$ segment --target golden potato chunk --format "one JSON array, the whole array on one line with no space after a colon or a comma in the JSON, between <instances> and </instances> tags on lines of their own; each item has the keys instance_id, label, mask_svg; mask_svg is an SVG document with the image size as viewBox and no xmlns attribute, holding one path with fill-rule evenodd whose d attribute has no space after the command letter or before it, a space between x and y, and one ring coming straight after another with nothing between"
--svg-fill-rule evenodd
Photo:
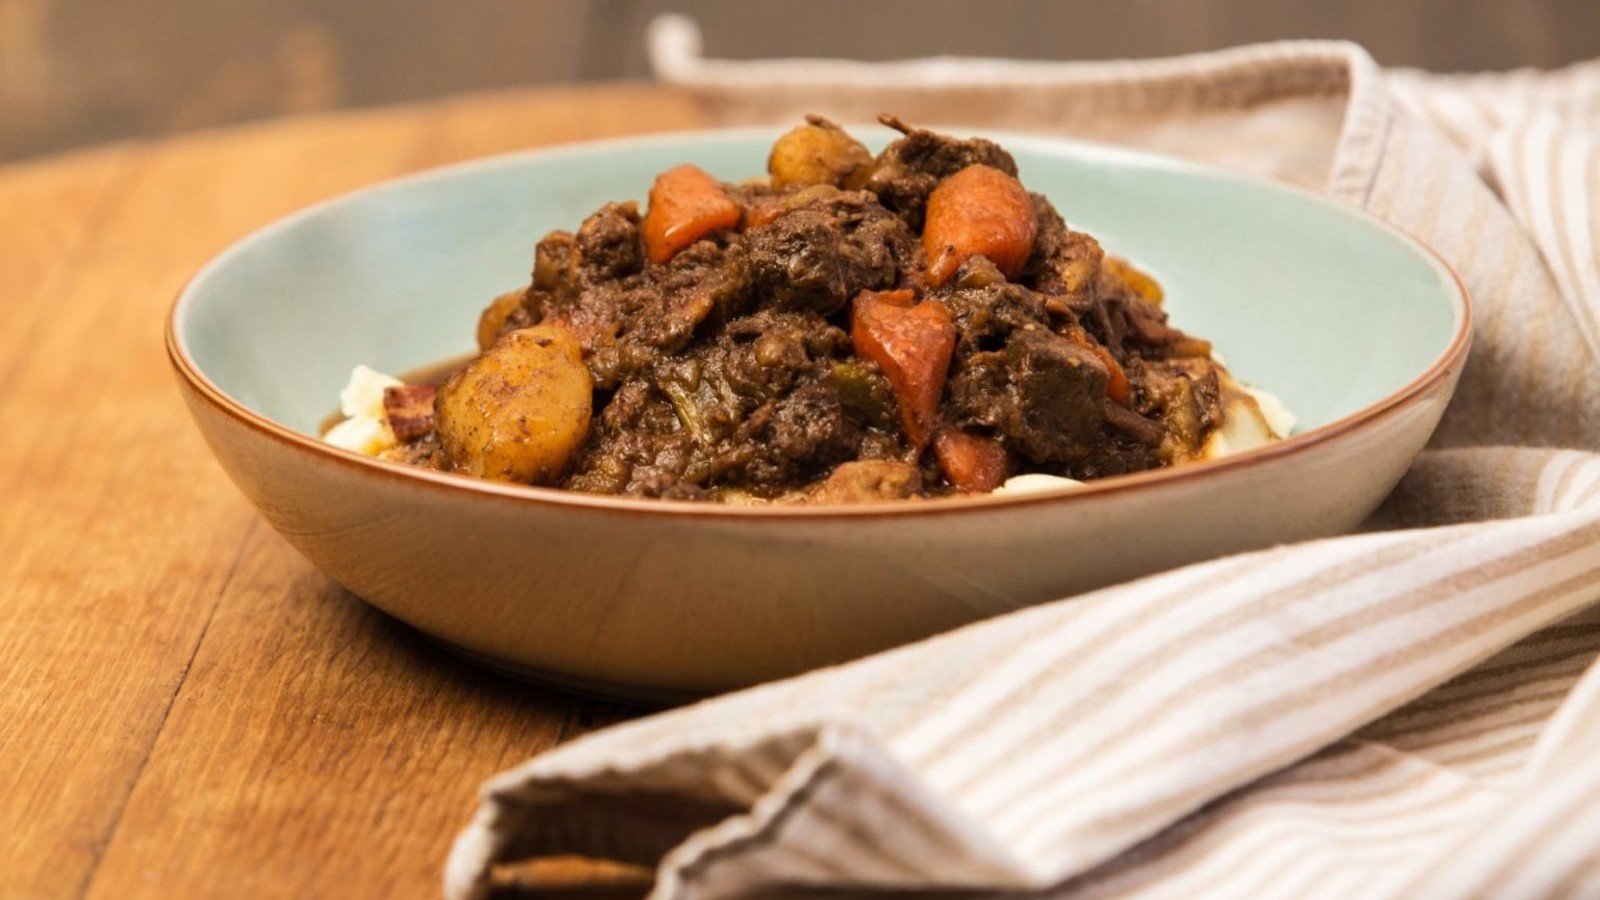
<instances>
[{"instance_id":1,"label":"golden potato chunk","mask_svg":"<svg viewBox=\"0 0 1600 900\"><path fill-rule=\"evenodd\" d=\"M488 350L495 342L512 314L520 309L526 288L520 288L497 296L481 314L476 331L476 337L480 352Z\"/></svg>"},{"instance_id":2,"label":"golden potato chunk","mask_svg":"<svg viewBox=\"0 0 1600 900\"><path fill-rule=\"evenodd\" d=\"M776 141L769 156L768 165L773 191L781 192L787 188L826 184L851 189L859 188L870 173L874 160L867 148L833 123L815 116L808 118L808 122L789 131Z\"/></svg>"},{"instance_id":3,"label":"golden potato chunk","mask_svg":"<svg viewBox=\"0 0 1600 900\"><path fill-rule=\"evenodd\" d=\"M579 339L566 328L549 324L508 332L488 350L447 379L438 392L435 407L437 433L446 458L455 471L479 477L537 485L556 484L587 437L592 410L592 381L582 360Z\"/></svg>"},{"instance_id":4,"label":"golden potato chunk","mask_svg":"<svg viewBox=\"0 0 1600 900\"><path fill-rule=\"evenodd\" d=\"M1104 257L1103 266L1122 279L1133 292L1145 300L1154 304L1160 305L1164 298L1164 292L1160 284L1154 277L1138 268L1124 258L1108 254Z\"/></svg>"}]
</instances>

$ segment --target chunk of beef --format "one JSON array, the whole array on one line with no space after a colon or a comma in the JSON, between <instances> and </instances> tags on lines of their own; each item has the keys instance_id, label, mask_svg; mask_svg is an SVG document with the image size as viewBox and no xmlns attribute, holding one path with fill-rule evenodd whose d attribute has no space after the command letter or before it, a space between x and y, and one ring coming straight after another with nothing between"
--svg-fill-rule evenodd
<instances>
[{"instance_id":1,"label":"chunk of beef","mask_svg":"<svg viewBox=\"0 0 1600 900\"><path fill-rule=\"evenodd\" d=\"M575 303L565 309L547 304L547 315L564 320L583 340L587 361L597 387L611 389L624 379L648 370L661 357L683 351L706 320L715 314L719 321L746 305L748 282L746 270L736 248L710 241L700 241L678 254L667 266L651 269L651 277L633 276L586 286Z\"/></svg>"},{"instance_id":2,"label":"chunk of beef","mask_svg":"<svg viewBox=\"0 0 1600 900\"><path fill-rule=\"evenodd\" d=\"M567 306L574 302L580 287L578 268L579 253L576 236L566 231L552 231L537 243L535 250L535 259L531 284L523 300L523 305L533 322L542 321L548 308Z\"/></svg>"},{"instance_id":3,"label":"chunk of beef","mask_svg":"<svg viewBox=\"0 0 1600 900\"><path fill-rule=\"evenodd\" d=\"M564 487L597 493L663 496L668 485L684 480L693 450L693 436L683 429L670 401L644 377L635 377L623 382L605 403L593 426L589 443L579 451Z\"/></svg>"},{"instance_id":4,"label":"chunk of beef","mask_svg":"<svg viewBox=\"0 0 1600 900\"><path fill-rule=\"evenodd\" d=\"M1136 352L1140 357L1158 360L1189 357L1209 358L1211 351L1211 342L1193 337L1169 325L1167 312L1158 304L1139 295L1113 268L1109 263L1102 269L1097 283L1096 294L1103 311L1102 333L1111 339L1121 341L1126 349Z\"/></svg>"},{"instance_id":5,"label":"chunk of beef","mask_svg":"<svg viewBox=\"0 0 1600 900\"><path fill-rule=\"evenodd\" d=\"M1091 458L1108 443L1103 410L1109 373L1096 354L1046 329L1034 328L1015 332L1001 351L973 354L952 378L946 400L946 414L957 427L995 433L1009 450L1028 463L1069 469Z\"/></svg>"},{"instance_id":6,"label":"chunk of beef","mask_svg":"<svg viewBox=\"0 0 1600 900\"><path fill-rule=\"evenodd\" d=\"M1160 348L1171 344L1175 338L1175 333L1167 324L1167 315L1161 308L1135 295L1128 294L1120 301L1121 311L1127 325L1127 332L1132 339L1149 348Z\"/></svg>"},{"instance_id":7,"label":"chunk of beef","mask_svg":"<svg viewBox=\"0 0 1600 900\"><path fill-rule=\"evenodd\" d=\"M714 339L695 342L671 355L656 355L654 364L626 378L604 407L596 431L602 436L584 449L570 480L578 489L652 496L681 496L675 482L690 484L696 490L737 487L759 496L774 496L822 476L837 463L862 455L866 428L846 407L832 376L838 360L849 354L849 336L814 312L766 310L729 322Z\"/></svg>"},{"instance_id":8,"label":"chunk of beef","mask_svg":"<svg viewBox=\"0 0 1600 900\"><path fill-rule=\"evenodd\" d=\"M1033 252L1025 268L1021 280L1039 292L1057 298L1076 318L1091 314L1095 301L1096 280L1103 264L1104 252L1099 243L1087 234L1070 229L1052 204L1042 195L1032 194L1036 213L1038 230Z\"/></svg>"},{"instance_id":9,"label":"chunk of beef","mask_svg":"<svg viewBox=\"0 0 1600 900\"><path fill-rule=\"evenodd\" d=\"M414 441L434 431L434 402L437 391L432 385L418 384L384 388L383 407L386 420L397 440L403 443Z\"/></svg>"},{"instance_id":10,"label":"chunk of beef","mask_svg":"<svg viewBox=\"0 0 1600 900\"><path fill-rule=\"evenodd\" d=\"M581 223L576 239L582 276L590 283L599 283L636 274L643 270L645 263L644 247L640 229L640 218L636 204L630 201L625 203L608 203Z\"/></svg>"},{"instance_id":11,"label":"chunk of beef","mask_svg":"<svg viewBox=\"0 0 1600 900\"><path fill-rule=\"evenodd\" d=\"M957 359L973 353L1001 349L1013 333L1032 326L1043 328L1048 324L1043 297L1024 287L1000 281L980 288L958 289L941 298L952 314L957 331Z\"/></svg>"},{"instance_id":12,"label":"chunk of beef","mask_svg":"<svg viewBox=\"0 0 1600 900\"><path fill-rule=\"evenodd\" d=\"M724 380L734 393L760 403L770 400L790 389L803 377L828 374L832 366L823 362L844 356L850 349L849 335L815 313L764 310L730 323L714 345L701 352L708 372Z\"/></svg>"},{"instance_id":13,"label":"chunk of beef","mask_svg":"<svg viewBox=\"0 0 1600 900\"><path fill-rule=\"evenodd\" d=\"M846 256L847 241L836 223L823 213L807 210L788 214L749 235L752 270L755 281L766 288L773 303L780 308L811 309L826 313L841 308L850 298L852 281L880 282L884 280L869 260L854 259Z\"/></svg>"},{"instance_id":14,"label":"chunk of beef","mask_svg":"<svg viewBox=\"0 0 1600 900\"><path fill-rule=\"evenodd\" d=\"M1108 399L1102 403L1102 410L1107 423L1123 435L1149 448L1159 448L1166 437L1166 429L1160 422L1146 417L1134 410Z\"/></svg>"},{"instance_id":15,"label":"chunk of beef","mask_svg":"<svg viewBox=\"0 0 1600 900\"><path fill-rule=\"evenodd\" d=\"M998 432L1012 417L1012 408L1015 403L1004 353L997 350L971 354L949 375L941 412L951 424L971 430Z\"/></svg>"},{"instance_id":16,"label":"chunk of beef","mask_svg":"<svg viewBox=\"0 0 1600 900\"><path fill-rule=\"evenodd\" d=\"M1162 423L1167 431L1158 452L1164 462L1176 462L1196 457L1210 433L1222 420L1221 392L1215 364L1204 357L1145 362L1141 367L1140 379L1142 386L1136 407L1141 413Z\"/></svg>"},{"instance_id":17,"label":"chunk of beef","mask_svg":"<svg viewBox=\"0 0 1600 900\"><path fill-rule=\"evenodd\" d=\"M831 377L836 361L849 354L849 336L814 312L765 310L730 323L716 341L694 353L702 362L699 414L715 441L707 451L713 484L739 486L759 495L775 496L797 484L815 479L840 462L857 456L864 430L848 412Z\"/></svg>"},{"instance_id":18,"label":"chunk of beef","mask_svg":"<svg viewBox=\"0 0 1600 900\"><path fill-rule=\"evenodd\" d=\"M548 234L536 247L533 280L522 302L528 324L559 323L577 335L597 386L614 388L620 377L614 346L629 317L658 298L639 275L608 275L631 267L629 244L638 242L637 215L630 205L609 204L583 222L579 236L559 231ZM595 356L604 353L597 365Z\"/></svg>"},{"instance_id":19,"label":"chunk of beef","mask_svg":"<svg viewBox=\"0 0 1600 900\"><path fill-rule=\"evenodd\" d=\"M560 301L570 301L572 295L578 291L578 237L567 231L551 231L533 249L533 291L540 291L546 295L556 295ZM527 310L537 319L542 316L542 310L530 305Z\"/></svg>"},{"instance_id":20,"label":"chunk of beef","mask_svg":"<svg viewBox=\"0 0 1600 900\"><path fill-rule=\"evenodd\" d=\"M883 123L902 132L905 136L889 144L877 158L873 172L866 182L866 188L876 194L884 206L903 216L913 229L920 230L928 196L940 180L972 165L988 165L1015 177L1018 173L1014 158L1000 146L982 138L962 140L911 127L893 117L882 117Z\"/></svg>"},{"instance_id":21,"label":"chunk of beef","mask_svg":"<svg viewBox=\"0 0 1600 900\"><path fill-rule=\"evenodd\" d=\"M678 253L664 269L659 268L653 272L661 290L670 294L707 294L713 302L711 313L722 323L752 311L755 298L747 249L740 240L730 242L703 240Z\"/></svg>"},{"instance_id":22,"label":"chunk of beef","mask_svg":"<svg viewBox=\"0 0 1600 900\"><path fill-rule=\"evenodd\" d=\"M1007 344L1004 350L1010 382L1015 401L1003 429L1010 448L1027 458L1043 462L1071 463L1085 456L1104 439L1102 406L1109 374L1097 355L1073 342L1043 329L1018 332Z\"/></svg>"},{"instance_id":23,"label":"chunk of beef","mask_svg":"<svg viewBox=\"0 0 1600 900\"><path fill-rule=\"evenodd\" d=\"M850 457L857 437L852 423L845 414L837 393L820 381L808 381L778 400L767 429L768 435L763 447L770 447L769 457L800 472L821 473Z\"/></svg>"},{"instance_id":24,"label":"chunk of beef","mask_svg":"<svg viewBox=\"0 0 1600 900\"><path fill-rule=\"evenodd\" d=\"M838 191L827 186L808 190L785 201L785 208L769 223L747 230L742 240L753 288L768 302L779 309L810 309L826 314L842 308L857 292L894 287L903 269L914 268L919 257L913 236L902 221L881 208L867 192Z\"/></svg>"}]
</instances>

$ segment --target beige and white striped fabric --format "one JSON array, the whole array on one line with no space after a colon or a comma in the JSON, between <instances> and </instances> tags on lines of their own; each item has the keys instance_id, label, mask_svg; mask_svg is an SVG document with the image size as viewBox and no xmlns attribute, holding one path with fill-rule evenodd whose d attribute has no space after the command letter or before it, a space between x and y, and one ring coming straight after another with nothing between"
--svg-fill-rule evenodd
<instances>
[{"instance_id":1,"label":"beige and white striped fabric","mask_svg":"<svg viewBox=\"0 0 1600 900\"><path fill-rule=\"evenodd\" d=\"M599 732L489 780L476 816L457 841L445 878L448 896L474 899L492 891L497 866L535 856L578 853L656 866L654 897L673 900L935 890L942 896L1135 897L1600 897L1600 387L1600 63L1556 73L1450 78L1380 70L1358 46L1296 42L1151 63L1028 64L946 60L884 66L802 62L734 63L700 60L681 22L656 34L658 69L731 121L821 109L847 119L888 107L916 119L1089 133L1314 183L1419 235L1455 264L1475 299L1481 328L1457 397L1430 449L1363 534L1222 559L996 619L886 654Z\"/></svg>"}]
</instances>

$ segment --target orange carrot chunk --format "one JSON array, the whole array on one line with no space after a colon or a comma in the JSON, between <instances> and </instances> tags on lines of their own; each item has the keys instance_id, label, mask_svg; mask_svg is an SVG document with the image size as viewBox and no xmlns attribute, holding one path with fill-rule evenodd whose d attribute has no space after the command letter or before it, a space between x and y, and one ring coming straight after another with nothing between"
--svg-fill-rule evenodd
<instances>
[{"instance_id":1,"label":"orange carrot chunk","mask_svg":"<svg viewBox=\"0 0 1600 900\"><path fill-rule=\"evenodd\" d=\"M1020 274L1033 249L1038 225L1031 199L1017 179L991 166L971 165L944 179L931 193L927 202L923 242L932 287L943 285L973 255L984 255L1010 280Z\"/></svg>"},{"instance_id":2,"label":"orange carrot chunk","mask_svg":"<svg viewBox=\"0 0 1600 900\"><path fill-rule=\"evenodd\" d=\"M908 288L903 288L886 291L863 291L860 295L870 295L868 303L883 303L902 308L911 308L915 302L915 290Z\"/></svg>"},{"instance_id":3,"label":"orange carrot chunk","mask_svg":"<svg viewBox=\"0 0 1600 900\"><path fill-rule=\"evenodd\" d=\"M737 227L741 216L740 207L726 193L718 182L699 168L686 164L668 170L657 177L649 193L647 210L642 223L643 237L648 258L654 263L665 263L681 250L714 231Z\"/></svg>"},{"instance_id":4,"label":"orange carrot chunk","mask_svg":"<svg viewBox=\"0 0 1600 900\"><path fill-rule=\"evenodd\" d=\"M784 203L775 199L755 202L747 211L744 218L744 229L751 229L762 227L776 220L785 212Z\"/></svg>"},{"instance_id":5,"label":"orange carrot chunk","mask_svg":"<svg viewBox=\"0 0 1600 900\"><path fill-rule=\"evenodd\" d=\"M1004 481L1006 469L1006 456L1003 447L993 439L950 428L943 428L936 433L933 442L936 457L946 478L953 486L968 492L991 492Z\"/></svg>"},{"instance_id":6,"label":"orange carrot chunk","mask_svg":"<svg viewBox=\"0 0 1600 900\"><path fill-rule=\"evenodd\" d=\"M1131 406L1131 385L1123 368L1107 348L1091 339L1081 328L1073 327L1067 330L1064 335L1075 343L1094 353L1104 365L1109 374L1106 390L1107 396L1115 402L1123 406Z\"/></svg>"},{"instance_id":7,"label":"orange carrot chunk","mask_svg":"<svg viewBox=\"0 0 1600 900\"><path fill-rule=\"evenodd\" d=\"M927 301L913 305L911 290L883 292L863 291L854 299L851 334L856 354L877 364L888 380L896 396L907 435L918 450L926 446L932 434L956 338L955 329L948 309L939 301Z\"/></svg>"}]
</instances>

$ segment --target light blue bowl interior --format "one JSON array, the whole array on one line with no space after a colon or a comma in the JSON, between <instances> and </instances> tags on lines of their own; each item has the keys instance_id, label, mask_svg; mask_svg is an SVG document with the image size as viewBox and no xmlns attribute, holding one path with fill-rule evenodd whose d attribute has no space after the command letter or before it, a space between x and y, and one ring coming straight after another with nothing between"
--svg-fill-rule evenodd
<instances>
[{"instance_id":1,"label":"light blue bowl interior","mask_svg":"<svg viewBox=\"0 0 1600 900\"><path fill-rule=\"evenodd\" d=\"M177 339L208 379L243 406L291 428L310 434L337 405L338 394L356 363L397 374L472 350L477 314L493 296L527 283L535 241L552 228L575 229L583 217L609 199L643 198L656 172L689 161L730 182L761 173L775 130L741 130L652 138L500 157L425 174L338 198L268 227L233 246L196 276L180 301L174 322ZM1383 399L1423 373L1446 350L1461 314L1449 272L1413 244L1367 218L1313 195L1155 157L1091 145L1022 136L998 137L1017 158L1025 185L1052 198L1070 224L1157 275L1165 288L1174 325L1212 341L1238 377L1276 393L1300 419L1299 432L1329 423ZM877 128L857 131L881 146L888 136Z\"/></svg>"}]
</instances>

